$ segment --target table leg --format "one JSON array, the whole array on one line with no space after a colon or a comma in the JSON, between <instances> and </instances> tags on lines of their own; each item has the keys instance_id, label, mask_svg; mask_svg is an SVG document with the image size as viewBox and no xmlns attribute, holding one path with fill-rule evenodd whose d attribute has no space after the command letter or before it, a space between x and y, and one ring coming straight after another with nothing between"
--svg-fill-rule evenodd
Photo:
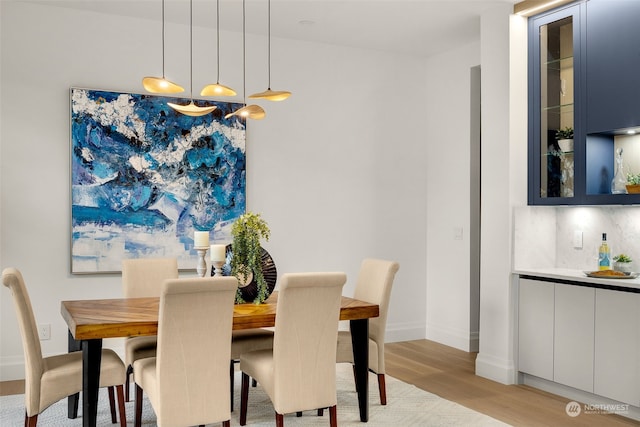
<instances>
[{"instance_id":1,"label":"table leg","mask_svg":"<svg viewBox=\"0 0 640 427\"><path fill-rule=\"evenodd\" d=\"M99 383L102 347L102 339L82 340L83 362L83 427L95 427L96 425Z\"/></svg>"},{"instance_id":2,"label":"table leg","mask_svg":"<svg viewBox=\"0 0 640 427\"><path fill-rule=\"evenodd\" d=\"M356 389L358 396L358 401L360 413L360 418L362 422L368 422L368 362L369 358L368 331L369 324L368 319L350 320L350 328L352 339L352 344L354 360L354 366L356 381Z\"/></svg>"},{"instance_id":3,"label":"table leg","mask_svg":"<svg viewBox=\"0 0 640 427\"><path fill-rule=\"evenodd\" d=\"M77 418L79 397L81 395L78 393L68 396L68 418L73 419ZM81 351L81 341L76 341L70 331L68 333L68 352Z\"/></svg>"}]
</instances>

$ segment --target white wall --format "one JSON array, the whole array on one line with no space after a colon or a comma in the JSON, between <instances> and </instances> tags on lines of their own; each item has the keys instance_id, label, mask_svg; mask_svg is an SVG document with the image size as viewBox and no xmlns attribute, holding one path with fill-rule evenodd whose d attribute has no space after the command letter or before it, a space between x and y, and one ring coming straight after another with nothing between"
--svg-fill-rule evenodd
<instances>
[{"instance_id":1,"label":"white wall","mask_svg":"<svg viewBox=\"0 0 640 427\"><path fill-rule=\"evenodd\" d=\"M526 20L511 14L511 8L504 4L482 15L481 24L482 103L481 225L480 343L480 349L476 362L476 374L504 383L515 382L513 331L514 323L514 308L511 277L512 253L512 212L514 207L526 204L526 184L527 180L526 155Z\"/></svg>"},{"instance_id":2,"label":"white wall","mask_svg":"<svg viewBox=\"0 0 640 427\"><path fill-rule=\"evenodd\" d=\"M272 44L272 87L291 90L294 96L282 103L262 103L268 114L264 121L248 123L247 160L248 209L262 213L272 229L272 240L265 245L276 261L279 272L311 270L344 270L350 278L344 293L351 294L361 258L368 256L391 258L400 262L389 313L388 340L418 339L425 337L427 157L438 151L442 141L430 141L425 130L425 64L423 60L377 52L275 39ZM52 323L52 340L41 342L45 354L65 352L67 328L60 315L60 300L121 297L120 275L70 275L69 270L70 213L69 180L69 87L141 92L141 77L160 73L160 48L156 46L158 22L95 14L33 4L1 2L1 158L0 267L17 266L26 277L38 323ZM22 350L8 290L0 289L0 381L23 376ZM167 76L188 86L188 28L167 25ZM202 40L214 40L215 34L196 28L194 50L194 91L215 78L215 55L205 52ZM266 82L264 39L247 38L248 94L264 89ZM240 45L231 43L222 50L222 81L241 89ZM104 345L119 349L122 341L113 339ZM394 90L379 91L392 84Z\"/></svg>"},{"instance_id":3,"label":"white wall","mask_svg":"<svg viewBox=\"0 0 640 427\"><path fill-rule=\"evenodd\" d=\"M480 43L473 44L429 58L427 62L427 84L430 101L427 105L426 132L429 141L433 141L434 149L427 158L427 283L427 299L426 338L470 352L479 331L471 330L470 283L470 170L470 69L480 63ZM456 229L462 229L462 240L455 239Z\"/></svg>"}]
</instances>

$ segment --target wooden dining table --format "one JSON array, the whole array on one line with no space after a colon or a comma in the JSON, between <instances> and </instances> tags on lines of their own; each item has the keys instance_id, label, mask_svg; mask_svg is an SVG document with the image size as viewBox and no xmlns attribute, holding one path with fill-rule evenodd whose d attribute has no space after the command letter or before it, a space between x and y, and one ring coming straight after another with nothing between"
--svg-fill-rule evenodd
<instances>
[{"instance_id":1,"label":"wooden dining table","mask_svg":"<svg viewBox=\"0 0 640 427\"><path fill-rule=\"evenodd\" d=\"M102 343L105 338L157 335L158 325L159 297L151 298L132 298L61 301L61 313L68 326L69 332L69 351L83 351L83 381L82 406L83 426L96 426L98 396ZM353 344L354 363L360 418L362 422L368 422L368 319L379 316L379 305L343 296L341 301L340 320L349 320ZM238 304L234 306L233 330L269 327L275 326L277 302L277 292L273 292L264 304ZM77 416L78 394L69 397L68 407L69 419Z\"/></svg>"}]
</instances>

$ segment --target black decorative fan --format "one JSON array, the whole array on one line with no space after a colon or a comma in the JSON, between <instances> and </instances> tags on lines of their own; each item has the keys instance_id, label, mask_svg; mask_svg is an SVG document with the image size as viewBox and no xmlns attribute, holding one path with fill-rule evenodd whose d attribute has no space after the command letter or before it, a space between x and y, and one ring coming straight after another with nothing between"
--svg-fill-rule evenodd
<instances>
[{"instance_id":1,"label":"black decorative fan","mask_svg":"<svg viewBox=\"0 0 640 427\"><path fill-rule=\"evenodd\" d=\"M264 278L267 285L267 290L266 297L268 297L273 291L275 287L277 279L277 270L272 257L265 249L261 247L261 252L260 259ZM258 295L258 284L252 274L248 283L240 283L239 287L241 295L244 301L249 302L253 302ZM232 245L228 244L226 247L226 258L225 263L222 267L222 272L223 276L231 276L231 261L233 254L232 249ZM211 270L211 276L215 275L213 266Z\"/></svg>"}]
</instances>

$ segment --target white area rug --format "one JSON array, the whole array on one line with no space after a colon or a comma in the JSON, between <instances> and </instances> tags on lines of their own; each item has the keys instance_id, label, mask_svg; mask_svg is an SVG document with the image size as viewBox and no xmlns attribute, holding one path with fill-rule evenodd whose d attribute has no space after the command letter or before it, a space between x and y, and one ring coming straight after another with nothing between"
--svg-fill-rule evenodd
<instances>
[{"instance_id":1,"label":"white area rug","mask_svg":"<svg viewBox=\"0 0 640 427\"><path fill-rule=\"evenodd\" d=\"M387 406L380 406L376 376L370 374L369 421L366 425L360 422L358 408L351 367L347 364L338 364L337 368L338 426L361 426L379 427L406 426L508 426L490 417L449 401L405 383L387 375ZM247 426L275 426L275 418L272 404L259 385L255 388L251 387L249 393ZM0 426L22 426L24 421L24 395L0 396ZM82 426L81 413L76 420L69 420L66 415L66 399L51 406L39 416L38 424L42 426ZM285 416L285 427L306 426L329 426L329 415L327 410L323 417L318 417L315 411L307 411L299 418L292 414ZM98 426L112 426L109 411L107 392L101 388L98 412ZM235 386L235 409L231 416L231 426L239 426L239 409L240 373L236 371ZM143 426L149 427L156 426L154 411L146 399L143 409ZM126 403L128 425L134 425L134 401Z\"/></svg>"}]
</instances>

